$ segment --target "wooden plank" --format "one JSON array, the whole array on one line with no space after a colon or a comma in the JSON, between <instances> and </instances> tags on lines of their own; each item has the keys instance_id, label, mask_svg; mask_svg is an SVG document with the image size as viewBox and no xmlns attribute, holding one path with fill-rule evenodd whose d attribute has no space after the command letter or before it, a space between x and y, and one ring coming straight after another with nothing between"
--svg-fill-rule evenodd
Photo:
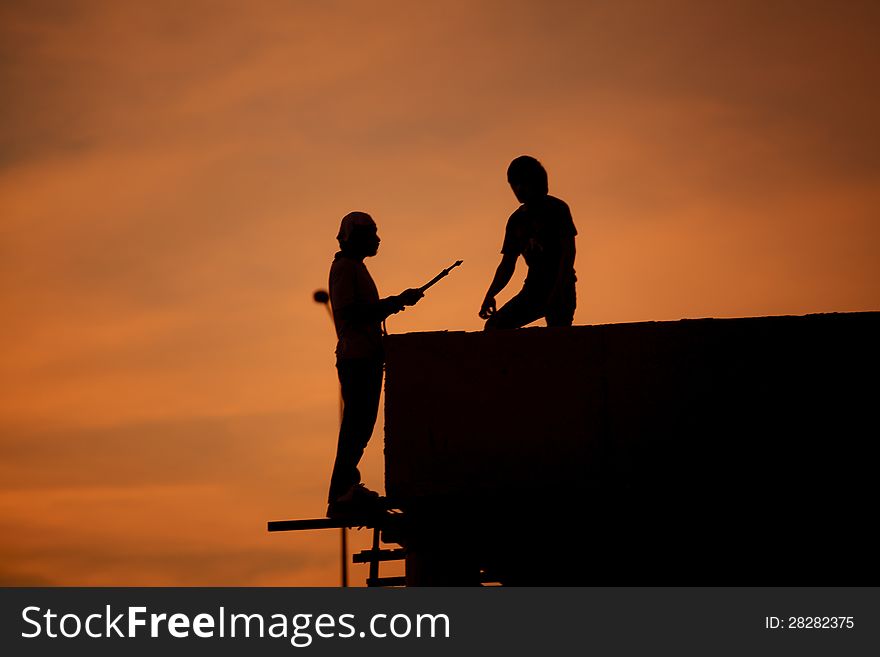
<instances>
[{"instance_id":1,"label":"wooden plank","mask_svg":"<svg viewBox=\"0 0 880 657\"><path fill-rule=\"evenodd\" d=\"M352 558L352 563L369 563L375 559L379 561L390 561L401 560L405 558L407 551L402 547L397 549L387 549L379 550L377 554L370 550L365 550L354 554Z\"/></svg>"},{"instance_id":2,"label":"wooden plank","mask_svg":"<svg viewBox=\"0 0 880 657\"><path fill-rule=\"evenodd\" d=\"M295 531L340 528L346 527L351 528L363 527L372 528L382 524L384 516L370 515L371 516L340 518L336 519L326 518L291 520L271 521L267 523L268 532Z\"/></svg>"},{"instance_id":3,"label":"wooden plank","mask_svg":"<svg viewBox=\"0 0 880 657\"><path fill-rule=\"evenodd\" d=\"M406 585L406 580L405 576L400 576L398 577L383 577L367 578L367 587L402 587Z\"/></svg>"}]
</instances>

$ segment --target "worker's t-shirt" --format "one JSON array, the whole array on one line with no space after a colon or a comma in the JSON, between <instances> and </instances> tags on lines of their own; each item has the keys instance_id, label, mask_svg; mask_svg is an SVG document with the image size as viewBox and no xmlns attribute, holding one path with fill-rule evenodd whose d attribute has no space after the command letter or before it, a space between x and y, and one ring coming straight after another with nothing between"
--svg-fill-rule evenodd
<instances>
[{"instance_id":1,"label":"worker's t-shirt","mask_svg":"<svg viewBox=\"0 0 880 657\"><path fill-rule=\"evenodd\" d=\"M564 251L564 247L568 245L573 253L574 247L574 238L577 233L569 208L565 202L555 197L547 195L540 199L520 206L510 217L507 223L504 240L501 252L505 254L515 254L523 256L528 266L528 274L523 288L538 295L550 294L557 282L557 277L562 276L561 283L574 289L575 275L573 266L566 271L560 271L560 266Z\"/></svg>"},{"instance_id":2,"label":"worker's t-shirt","mask_svg":"<svg viewBox=\"0 0 880 657\"><path fill-rule=\"evenodd\" d=\"M329 281L329 291L338 341L336 349L337 360L367 358L383 358L381 323L376 320L358 320L346 318L346 309L352 305L371 304L378 303L380 299L376 285L362 260L346 257L341 252L336 254L330 270Z\"/></svg>"}]
</instances>

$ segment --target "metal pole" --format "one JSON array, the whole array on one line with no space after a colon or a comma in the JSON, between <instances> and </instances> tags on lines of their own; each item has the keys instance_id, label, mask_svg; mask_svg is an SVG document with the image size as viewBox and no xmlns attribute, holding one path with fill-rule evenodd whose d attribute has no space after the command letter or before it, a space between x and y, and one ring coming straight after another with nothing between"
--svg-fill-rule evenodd
<instances>
[{"instance_id":1,"label":"metal pole","mask_svg":"<svg viewBox=\"0 0 880 657\"><path fill-rule=\"evenodd\" d=\"M348 572L347 565L348 559L347 536L347 530L345 526L340 529L341 535L341 587L345 588L348 587Z\"/></svg>"},{"instance_id":2,"label":"metal pole","mask_svg":"<svg viewBox=\"0 0 880 657\"><path fill-rule=\"evenodd\" d=\"M348 587L348 571L347 567L348 563L347 530L345 526L340 528L341 542L341 587ZM313 295L313 300L326 308L335 332L335 323L333 319L332 310L329 301L330 297L328 292L324 290L316 290ZM339 395L339 420L340 426L342 421L343 403L341 389Z\"/></svg>"}]
</instances>

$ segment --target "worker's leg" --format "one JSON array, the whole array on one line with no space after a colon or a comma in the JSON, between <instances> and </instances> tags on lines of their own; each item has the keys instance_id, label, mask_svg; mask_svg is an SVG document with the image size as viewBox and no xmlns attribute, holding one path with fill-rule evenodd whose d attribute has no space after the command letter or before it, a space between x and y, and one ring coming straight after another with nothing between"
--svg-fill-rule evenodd
<instances>
[{"instance_id":1,"label":"worker's leg","mask_svg":"<svg viewBox=\"0 0 880 657\"><path fill-rule=\"evenodd\" d=\"M576 292L573 282L571 287L564 293L558 301L549 305L547 309L546 318L547 327L564 327L572 325L576 304Z\"/></svg>"},{"instance_id":2,"label":"worker's leg","mask_svg":"<svg viewBox=\"0 0 880 657\"><path fill-rule=\"evenodd\" d=\"M489 317L485 325L484 330L509 329L520 328L544 316L544 309L541 304L535 301L534 295L530 294L524 290L516 295Z\"/></svg>"},{"instance_id":3,"label":"worker's leg","mask_svg":"<svg viewBox=\"0 0 880 657\"><path fill-rule=\"evenodd\" d=\"M351 486L360 482L360 474L357 467L372 434L377 417L383 377L383 365L381 360L371 359L340 360L337 365L343 402L343 409L338 441L337 452L328 497L331 502L347 491Z\"/></svg>"}]
</instances>

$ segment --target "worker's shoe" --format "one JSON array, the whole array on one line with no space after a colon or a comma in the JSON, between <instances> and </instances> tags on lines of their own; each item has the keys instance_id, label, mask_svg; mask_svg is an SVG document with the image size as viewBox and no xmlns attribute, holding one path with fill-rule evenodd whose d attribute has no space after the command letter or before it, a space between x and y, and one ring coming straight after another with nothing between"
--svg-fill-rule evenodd
<instances>
[{"instance_id":1,"label":"worker's shoe","mask_svg":"<svg viewBox=\"0 0 880 657\"><path fill-rule=\"evenodd\" d=\"M380 497L378 493L369 489L362 484L358 483L350 487L345 493L329 503L327 511L327 518L338 518L371 514L381 510Z\"/></svg>"}]
</instances>

